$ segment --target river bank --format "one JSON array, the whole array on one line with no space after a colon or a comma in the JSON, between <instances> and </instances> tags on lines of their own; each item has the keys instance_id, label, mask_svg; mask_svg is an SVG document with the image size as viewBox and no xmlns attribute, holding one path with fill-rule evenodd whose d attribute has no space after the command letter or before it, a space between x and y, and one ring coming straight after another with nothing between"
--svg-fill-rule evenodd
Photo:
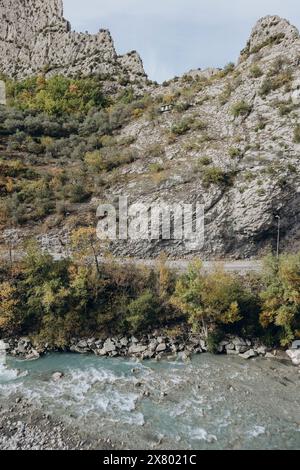
<instances>
[{"instance_id":1,"label":"river bank","mask_svg":"<svg viewBox=\"0 0 300 470\"><path fill-rule=\"evenodd\" d=\"M212 346L203 335L187 332L172 336L165 335L162 331L157 331L140 337L119 335L106 338L74 338L61 350L55 349L46 343L34 342L29 337L13 338L7 338L0 341L0 350L11 356L31 360L37 359L47 353L58 352L68 352L82 354L93 354L100 357L118 358L122 357L143 360L160 360L164 358L173 359L188 360L195 354L205 353L214 349L214 353L241 357L246 360L257 357L271 358L295 359L294 365L300 365L300 352L295 351L293 358L283 350L269 347L261 343L260 339L246 339L229 334Z\"/></svg>"},{"instance_id":2,"label":"river bank","mask_svg":"<svg viewBox=\"0 0 300 470\"><path fill-rule=\"evenodd\" d=\"M112 443L99 439L90 440L83 437L78 429L67 426L64 422L54 418L42 409L18 395L14 400L12 396L8 399L0 398L0 450L87 450L91 449L108 450L113 448Z\"/></svg>"}]
</instances>

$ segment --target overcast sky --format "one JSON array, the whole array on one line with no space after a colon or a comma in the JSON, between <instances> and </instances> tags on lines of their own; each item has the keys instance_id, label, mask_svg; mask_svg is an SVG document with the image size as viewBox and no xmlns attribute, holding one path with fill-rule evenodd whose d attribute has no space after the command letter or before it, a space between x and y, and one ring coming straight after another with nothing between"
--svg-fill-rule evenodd
<instances>
[{"instance_id":1,"label":"overcast sky","mask_svg":"<svg viewBox=\"0 0 300 470\"><path fill-rule=\"evenodd\" d=\"M139 52L144 62L145 69L151 79L161 81L181 74L193 68L220 67L231 61L236 61L240 51L244 46L257 19L268 14L277 14L288 19L300 29L300 15L299 0L64 0L65 10L65 17L71 21L73 29L80 31L96 32L101 28L107 28L111 31L118 53L124 53L134 49Z\"/></svg>"}]
</instances>

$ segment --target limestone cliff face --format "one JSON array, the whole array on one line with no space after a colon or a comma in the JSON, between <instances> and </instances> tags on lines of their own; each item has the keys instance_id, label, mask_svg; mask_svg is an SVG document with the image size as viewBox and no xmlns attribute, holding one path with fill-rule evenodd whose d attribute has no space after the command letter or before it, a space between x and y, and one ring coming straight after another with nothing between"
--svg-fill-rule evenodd
<instances>
[{"instance_id":1,"label":"limestone cliff face","mask_svg":"<svg viewBox=\"0 0 300 470\"><path fill-rule=\"evenodd\" d=\"M115 201L117 195L128 195L130 203L184 203L201 202L205 207L205 245L196 253L181 241L146 241L116 242L111 249L120 256L153 257L164 251L175 258L200 256L205 259L230 257L243 258L260 255L277 244L277 215L281 216L281 247L290 250L300 249L300 38L298 30L287 21L276 16L267 16L259 21L254 28L246 47L242 52L237 65L222 70L191 71L184 76L148 90L156 100L150 113L139 114L114 133L115 140L132 142L125 148L135 155L134 161L125 164L112 174L107 173L105 191L101 200ZM39 10L38 42L32 41L30 30L33 26L20 20L28 17L29 7L43 2L26 0L27 13L14 20L12 15L1 22L0 31L2 52L0 62L5 71L12 75L20 63L22 68L20 76L32 73L41 64L52 64L52 71L73 73L81 68L88 72L96 54L102 55L98 66L112 70L126 70L131 79L142 72L141 59L134 53L117 58L109 33L101 32L96 37L71 33L67 22L63 19L61 2L47 2L52 5ZM75 217L74 213L70 218L66 217L60 227L49 230L45 246L56 251L60 241L72 229ZM95 214L98 202L95 196L77 211ZM170 112L161 112L162 97L174 103ZM1 12L4 5L21 3L0 0ZM51 218L47 226L55 226ZM7 239L11 238L11 231L7 231ZM28 227L29 235L33 227Z\"/></svg>"},{"instance_id":2,"label":"limestone cliff face","mask_svg":"<svg viewBox=\"0 0 300 470\"><path fill-rule=\"evenodd\" d=\"M63 16L63 0L0 0L0 71L10 77L23 78L41 72L45 72L49 75L57 74L74 75L81 74L86 75L95 73L133 80L145 80L146 77L141 59L136 52L123 56L117 56L110 33L106 30L101 30L95 35L79 33L71 31L71 25Z\"/></svg>"},{"instance_id":3,"label":"limestone cliff face","mask_svg":"<svg viewBox=\"0 0 300 470\"><path fill-rule=\"evenodd\" d=\"M156 92L177 97L172 112L162 114L155 123L142 119L124 130L125 134L138 136L135 145L142 157L125 171L131 174L136 173L140 176L127 186L122 182L110 190L111 195L129 194L131 201L148 202L202 202L205 207L205 245L199 253L203 258L242 257L258 256L276 245L277 227L276 214L281 216L281 248L291 250L300 249L300 38L298 30L286 20L275 16L268 16L258 21L253 30L246 48L242 52L238 65L229 72L214 70L191 72L181 79L171 81L168 86ZM115 251L121 255L128 254L140 257L156 255L162 250L175 258L198 254L189 251L186 245L180 242L135 242L130 244L118 245ZM174 125L189 119L201 122L200 128L193 129L169 141L168 134ZM214 183L207 186L204 181L212 168L233 176L229 185ZM161 142L165 154L160 157L145 158L149 145ZM146 177L150 164L160 165L163 169L158 176ZM188 103L189 108L182 112L182 105Z\"/></svg>"}]
</instances>

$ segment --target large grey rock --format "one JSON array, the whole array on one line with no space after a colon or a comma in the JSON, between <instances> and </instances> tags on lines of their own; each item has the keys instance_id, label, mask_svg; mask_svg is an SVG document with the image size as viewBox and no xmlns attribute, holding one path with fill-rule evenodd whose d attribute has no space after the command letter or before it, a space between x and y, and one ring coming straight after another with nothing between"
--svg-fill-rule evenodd
<instances>
[{"instance_id":1,"label":"large grey rock","mask_svg":"<svg viewBox=\"0 0 300 470\"><path fill-rule=\"evenodd\" d=\"M159 344L156 349L156 352L162 352L166 351L167 347L167 345L166 344L162 342L162 343Z\"/></svg>"},{"instance_id":2,"label":"large grey rock","mask_svg":"<svg viewBox=\"0 0 300 470\"><path fill-rule=\"evenodd\" d=\"M121 338L119 342L122 348L123 347L127 347L129 343L129 341L126 337L122 337L124 338Z\"/></svg>"},{"instance_id":3,"label":"large grey rock","mask_svg":"<svg viewBox=\"0 0 300 470\"><path fill-rule=\"evenodd\" d=\"M136 343L138 344L133 344L129 349L129 354L140 354L146 351L147 350L147 346L143 345Z\"/></svg>"},{"instance_id":4,"label":"large grey rock","mask_svg":"<svg viewBox=\"0 0 300 470\"><path fill-rule=\"evenodd\" d=\"M267 347L263 346L259 346L255 348L254 347L255 352L260 355L262 356L266 355L267 351Z\"/></svg>"},{"instance_id":5,"label":"large grey rock","mask_svg":"<svg viewBox=\"0 0 300 470\"><path fill-rule=\"evenodd\" d=\"M31 349L30 351L25 357L26 360L36 360L40 358L40 355L38 351L34 349Z\"/></svg>"},{"instance_id":6,"label":"large grey rock","mask_svg":"<svg viewBox=\"0 0 300 470\"><path fill-rule=\"evenodd\" d=\"M231 342L236 346L247 346L246 341L244 339L237 337L236 337L231 340Z\"/></svg>"},{"instance_id":7,"label":"large grey rock","mask_svg":"<svg viewBox=\"0 0 300 470\"><path fill-rule=\"evenodd\" d=\"M249 350L242 354L239 354L242 358L247 360L253 358L257 356L257 353L252 349Z\"/></svg>"},{"instance_id":8,"label":"large grey rock","mask_svg":"<svg viewBox=\"0 0 300 470\"><path fill-rule=\"evenodd\" d=\"M9 351L9 344L2 340L0 340L0 353L5 353L8 349Z\"/></svg>"},{"instance_id":9,"label":"large grey rock","mask_svg":"<svg viewBox=\"0 0 300 470\"><path fill-rule=\"evenodd\" d=\"M103 348L107 354L108 353L115 352L116 350L116 346L114 342L110 339L107 339L104 343Z\"/></svg>"},{"instance_id":10,"label":"large grey rock","mask_svg":"<svg viewBox=\"0 0 300 470\"><path fill-rule=\"evenodd\" d=\"M61 372L56 372L52 374L52 380L55 382L57 382L61 380L62 378L63 380L64 374Z\"/></svg>"},{"instance_id":11,"label":"large grey rock","mask_svg":"<svg viewBox=\"0 0 300 470\"><path fill-rule=\"evenodd\" d=\"M78 348L80 349L84 349L88 347L88 342L85 340L81 340L77 345Z\"/></svg>"},{"instance_id":12,"label":"large grey rock","mask_svg":"<svg viewBox=\"0 0 300 470\"><path fill-rule=\"evenodd\" d=\"M286 353L290 358L291 359L293 364L297 366L299 366L300 364L300 349L298 350L287 350Z\"/></svg>"},{"instance_id":13,"label":"large grey rock","mask_svg":"<svg viewBox=\"0 0 300 470\"><path fill-rule=\"evenodd\" d=\"M226 352L227 355L238 355L239 353L234 349L227 349Z\"/></svg>"}]
</instances>

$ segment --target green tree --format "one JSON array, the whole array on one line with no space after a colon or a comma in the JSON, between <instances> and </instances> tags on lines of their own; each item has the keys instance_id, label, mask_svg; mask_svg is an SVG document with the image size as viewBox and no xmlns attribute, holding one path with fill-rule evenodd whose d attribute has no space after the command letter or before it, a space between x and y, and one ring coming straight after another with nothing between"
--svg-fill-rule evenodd
<instances>
[{"instance_id":1,"label":"green tree","mask_svg":"<svg viewBox=\"0 0 300 470\"><path fill-rule=\"evenodd\" d=\"M243 288L235 276L227 274L220 269L210 274L204 274L202 271L202 266L201 262L195 262L189 268L188 273L181 276L177 282L175 292L172 298L173 305L181 310L187 317L188 321L192 326L195 331L202 329L207 336L210 329L220 325L236 323L241 320L241 304L245 293Z\"/></svg>"},{"instance_id":2,"label":"green tree","mask_svg":"<svg viewBox=\"0 0 300 470\"><path fill-rule=\"evenodd\" d=\"M264 288L260 295L263 303L260 318L262 326L266 328L272 325L279 328L281 336L281 344L284 346L288 345L294 338L300 336L300 254L295 255L282 255L278 260L275 256L270 256L265 259L265 266L263 276L264 284Z\"/></svg>"},{"instance_id":3,"label":"green tree","mask_svg":"<svg viewBox=\"0 0 300 470\"><path fill-rule=\"evenodd\" d=\"M144 331L148 328L152 327L156 325L159 319L160 305L158 300L154 293L149 290L146 290L135 300L129 303L128 308L128 314L126 318L131 330L134 332L139 332Z\"/></svg>"}]
</instances>

